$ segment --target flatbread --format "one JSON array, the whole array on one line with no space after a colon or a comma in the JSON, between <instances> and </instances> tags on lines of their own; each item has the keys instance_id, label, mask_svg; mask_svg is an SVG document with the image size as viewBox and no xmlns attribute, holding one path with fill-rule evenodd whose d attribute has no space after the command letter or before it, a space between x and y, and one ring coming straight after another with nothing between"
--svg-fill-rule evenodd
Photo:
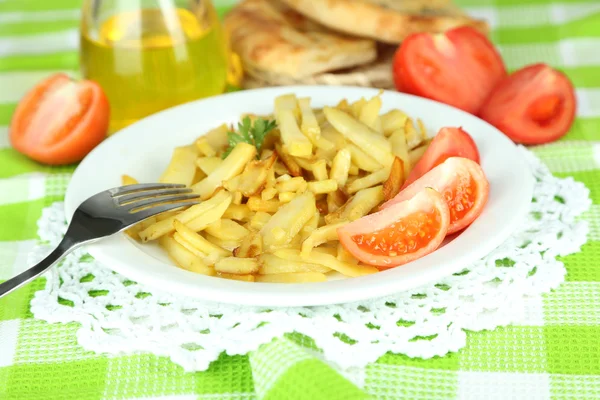
<instances>
[{"instance_id":1,"label":"flatbread","mask_svg":"<svg viewBox=\"0 0 600 400\"><path fill-rule=\"evenodd\" d=\"M371 38L379 41L398 44L410 34L419 32L440 33L459 26L471 26L484 33L488 33L489 27L485 21L474 19L465 14L449 0L282 0L287 4L304 15L334 30L357 36Z\"/></svg>"},{"instance_id":2,"label":"flatbread","mask_svg":"<svg viewBox=\"0 0 600 400\"><path fill-rule=\"evenodd\" d=\"M351 37L331 31L301 15L278 0L245 0L233 8L225 17L224 24L229 35L232 48L241 58L245 70L252 75L269 81L281 77L293 79L302 79L329 71L366 64L376 59L376 46L373 40Z\"/></svg>"},{"instance_id":3,"label":"flatbread","mask_svg":"<svg viewBox=\"0 0 600 400\"><path fill-rule=\"evenodd\" d=\"M295 79L285 76L271 76L271 80L248 73L245 75L242 84L243 88L248 89L272 86L299 85L337 85L352 86L371 87L385 89L394 89L394 84L391 65L396 46L380 45L378 47L378 58L374 61L366 65L318 74L300 79Z\"/></svg>"}]
</instances>

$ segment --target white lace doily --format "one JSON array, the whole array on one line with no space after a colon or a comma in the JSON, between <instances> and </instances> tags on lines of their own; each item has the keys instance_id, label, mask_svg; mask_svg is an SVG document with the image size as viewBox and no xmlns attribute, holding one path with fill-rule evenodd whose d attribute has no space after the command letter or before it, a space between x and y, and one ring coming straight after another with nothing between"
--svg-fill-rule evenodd
<instances>
[{"instance_id":1,"label":"white lace doily","mask_svg":"<svg viewBox=\"0 0 600 400\"><path fill-rule=\"evenodd\" d=\"M506 325L523 317L524 301L528 296L537 296L559 286L563 282L566 269L555 257L577 252L587 239L588 223L575 219L590 206L589 189L570 178L554 178L533 154L523 149L536 178L531 212L522 225L507 241L489 255L473 265L465 265L465 269L436 283L384 298L348 304L316 307L270 309L209 303L158 292L137 284L97 263L81 249L68 256L59 267L48 273L46 288L36 293L31 309L35 317L50 322L80 322L77 340L85 349L107 353L127 353L143 351L169 357L189 371L204 370L223 352L231 355L248 353L275 338L294 331L312 338L324 358L344 368L365 366L389 351L415 357L427 358L459 350L466 342L465 329L476 331ZM39 235L47 244L38 248L30 261L35 262L56 245L66 229L62 203L45 209L39 223Z\"/></svg>"}]
</instances>

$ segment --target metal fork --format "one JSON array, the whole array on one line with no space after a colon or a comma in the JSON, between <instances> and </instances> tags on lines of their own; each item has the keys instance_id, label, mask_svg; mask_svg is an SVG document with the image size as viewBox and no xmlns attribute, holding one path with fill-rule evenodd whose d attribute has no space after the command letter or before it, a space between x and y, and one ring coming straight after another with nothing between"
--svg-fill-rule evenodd
<instances>
[{"instance_id":1,"label":"metal fork","mask_svg":"<svg viewBox=\"0 0 600 400\"><path fill-rule=\"evenodd\" d=\"M3 283L0 283L0 297L12 291L40 275L50 268L64 256L80 246L114 234L124 230L135 224L160 213L199 203L198 196L184 185L174 184L136 184L110 189L99 193L85 200L76 210L65 235L57 247L43 260L36 265Z\"/></svg>"}]
</instances>

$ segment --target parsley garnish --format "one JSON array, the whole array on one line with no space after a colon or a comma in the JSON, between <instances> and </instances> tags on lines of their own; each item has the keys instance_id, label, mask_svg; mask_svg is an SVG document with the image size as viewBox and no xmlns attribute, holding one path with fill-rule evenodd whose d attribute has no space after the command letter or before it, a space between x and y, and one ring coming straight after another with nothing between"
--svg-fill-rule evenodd
<instances>
[{"instance_id":1,"label":"parsley garnish","mask_svg":"<svg viewBox=\"0 0 600 400\"><path fill-rule=\"evenodd\" d=\"M276 127L276 122L273 120L256 119L252 125L252 123L249 117L245 117L240 124L238 122L238 129L239 133L231 132L227 132L228 142L229 146L223 154L222 157L224 159L228 156L237 144L242 142L254 145L257 149L257 156L259 153L267 134Z\"/></svg>"}]
</instances>

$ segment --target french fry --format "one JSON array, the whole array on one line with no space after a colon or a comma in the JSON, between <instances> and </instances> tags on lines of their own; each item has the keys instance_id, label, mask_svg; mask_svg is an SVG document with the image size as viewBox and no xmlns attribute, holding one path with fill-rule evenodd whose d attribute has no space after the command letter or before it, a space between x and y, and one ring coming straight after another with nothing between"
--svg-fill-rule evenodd
<instances>
[{"instance_id":1,"label":"french fry","mask_svg":"<svg viewBox=\"0 0 600 400\"><path fill-rule=\"evenodd\" d=\"M258 262L253 258L244 258L228 257L220 260L216 263L214 267L217 272L224 273L240 275L245 275L252 274L258 272L259 268Z\"/></svg>"},{"instance_id":2,"label":"french fry","mask_svg":"<svg viewBox=\"0 0 600 400\"><path fill-rule=\"evenodd\" d=\"M183 184L190 187L196 171L195 161L197 157L196 152L189 146L184 146L182 147L178 147L174 149L170 163L158 181L164 183L168 183Z\"/></svg>"},{"instance_id":3,"label":"french fry","mask_svg":"<svg viewBox=\"0 0 600 400\"><path fill-rule=\"evenodd\" d=\"M128 185L137 184L139 183L138 180L128 175L122 175L121 177L122 185L124 186Z\"/></svg>"},{"instance_id":4,"label":"french fry","mask_svg":"<svg viewBox=\"0 0 600 400\"><path fill-rule=\"evenodd\" d=\"M282 146L278 142L275 145L275 150L279 158L284 165L289 174L295 177L302 176L302 169L298 164L295 159L285 152Z\"/></svg>"},{"instance_id":5,"label":"french fry","mask_svg":"<svg viewBox=\"0 0 600 400\"><path fill-rule=\"evenodd\" d=\"M215 272L213 268L206 265L201 258L194 255L181 245L171 236L166 235L161 237L159 243L167 252L171 259L175 261L178 266L189 271L207 275L214 276Z\"/></svg>"},{"instance_id":6,"label":"french fry","mask_svg":"<svg viewBox=\"0 0 600 400\"><path fill-rule=\"evenodd\" d=\"M231 202L231 196L228 192L220 190L213 198L191 207L177 214L161 220L151 225L141 231L139 235L143 242L157 239L162 236L171 232L175 229L173 225L175 219L185 224L197 218L207 214L218 206L222 207L225 203L225 210Z\"/></svg>"},{"instance_id":7,"label":"french fry","mask_svg":"<svg viewBox=\"0 0 600 400\"><path fill-rule=\"evenodd\" d=\"M347 144L346 149L350 152L352 163L354 164L359 168L365 171L374 172L379 170L383 168L383 165L373 158L368 155L357 146L353 144Z\"/></svg>"},{"instance_id":8,"label":"french fry","mask_svg":"<svg viewBox=\"0 0 600 400\"><path fill-rule=\"evenodd\" d=\"M316 272L298 272L296 273L286 273L263 275L257 275L255 278L255 282L268 283L304 283L323 282L327 280L326 276L324 274Z\"/></svg>"},{"instance_id":9,"label":"french fry","mask_svg":"<svg viewBox=\"0 0 600 400\"><path fill-rule=\"evenodd\" d=\"M241 192L237 191L233 194L232 204L240 205L242 204L243 196Z\"/></svg>"},{"instance_id":10,"label":"french fry","mask_svg":"<svg viewBox=\"0 0 600 400\"><path fill-rule=\"evenodd\" d=\"M362 109L366 104L368 102L363 98L361 98L350 105L351 115L356 118L358 119L360 116Z\"/></svg>"},{"instance_id":11,"label":"french fry","mask_svg":"<svg viewBox=\"0 0 600 400\"><path fill-rule=\"evenodd\" d=\"M338 240L337 229L345 225L347 222L339 222L341 223L332 224L323 226L314 230L302 244L302 254L306 259L312 250L312 249L328 241Z\"/></svg>"},{"instance_id":12,"label":"french fry","mask_svg":"<svg viewBox=\"0 0 600 400\"><path fill-rule=\"evenodd\" d=\"M337 190L337 191L330 193L327 194L327 200L328 212L331 212L330 213L335 211L341 207L346 203L347 199L346 195L340 190Z\"/></svg>"},{"instance_id":13,"label":"french fry","mask_svg":"<svg viewBox=\"0 0 600 400\"><path fill-rule=\"evenodd\" d=\"M375 187L362 190L358 192L351 198L340 208L334 212L324 217L327 224L333 224L346 221L353 221L361 217L366 215L383 201L383 189L381 185Z\"/></svg>"},{"instance_id":14,"label":"french fry","mask_svg":"<svg viewBox=\"0 0 600 400\"><path fill-rule=\"evenodd\" d=\"M341 243L338 242L337 247L337 254L336 258L341 261L345 263L357 265L359 261L346 250Z\"/></svg>"},{"instance_id":15,"label":"french fry","mask_svg":"<svg viewBox=\"0 0 600 400\"><path fill-rule=\"evenodd\" d=\"M304 225L300 231L301 239L302 242L316 229L318 228L320 219L320 213L316 210L312 218Z\"/></svg>"},{"instance_id":16,"label":"french fry","mask_svg":"<svg viewBox=\"0 0 600 400\"><path fill-rule=\"evenodd\" d=\"M310 106L310 98L298 98L298 105L300 109L301 117L301 130L304 135L315 145L320 136L320 127L315 115L313 111Z\"/></svg>"},{"instance_id":17,"label":"french fry","mask_svg":"<svg viewBox=\"0 0 600 400\"><path fill-rule=\"evenodd\" d=\"M320 181L324 181L328 179L327 166L327 162L323 159L321 159L313 163L312 167L312 172L316 180Z\"/></svg>"},{"instance_id":18,"label":"french fry","mask_svg":"<svg viewBox=\"0 0 600 400\"><path fill-rule=\"evenodd\" d=\"M295 95L284 95L275 98L275 116L280 133L284 149L289 155L303 157L312 155L312 144L306 136L300 131L294 114L297 103Z\"/></svg>"},{"instance_id":19,"label":"french fry","mask_svg":"<svg viewBox=\"0 0 600 400\"><path fill-rule=\"evenodd\" d=\"M259 269L258 273L262 275L266 275L286 273L303 272L313 272L326 273L331 271L331 269L318 264L314 264L304 261L294 261L278 257L273 254L264 253L258 257Z\"/></svg>"},{"instance_id":20,"label":"french fry","mask_svg":"<svg viewBox=\"0 0 600 400\"><path fill-rule=\"evenodd\" d=\"M339 132L327 121L322 128L321 133L321 137L333 144L338 150L346 146L348 142L343 135Z\"/></svg>"},{"instance_id":21,"label":"french fry","mask_svg":"<svg viewBox=\"0 0 600 400\"><path fill-rule=\"evenodd\" d=\"M380 116L381 120L383 132L386 137L388 137L394 132L398 130L404 129L406 122L408 118L406 114L399 110L394 109Z\"/></svg>"},{"instance_id":22,"label":"french fry","mask_svg":"<svg viewBox=\"0 0 600 400\"><path fill-rule=\"evenodd\" d=\"M230 219L240 221L249 221L253 214L246 204L230 204L224 213L222 217L226 219Z\"/></svg>"},{"instance_id":23,"label":"french fry","mask_svg":"<svg viewBox=\"0 0 600 400\"><path fill-rule=\"evenodd\" d=\"M215 276L226 279L242 281L249 282L255 282L255 276L253 275L241 275L231 274L227 273L217 272Z\"/></svg>"},{"instance_id":24,"label":"french fry","mask_svg":"<svg viewBox=\"0 0 600 400\"><path fill-rule=\"evenodd\" d=\"M193 191L200 195L203 200L210 198L223 181L227 180L241 173L248 162L252 160L256 155L256 147L252 145L243 142L237 144L233 150L223 162L203 180L192 186Z\"/></svg>"},{"instance_id":25,"label":"french fry","mask_svg":"<svg viewBox=\"0 0 600 400\"><path fill-rule=\"evenodd\" d=\"M205 232L219 239L226 241L241 241L251 233L248 230L236 222L232 220L228 219L219 219L206 227Z\"/></svg>"},{"instance_id":26,"label":"french fry","mask_svg":"<svg viewBox=\"0 0 600 400\"><path fill-rule=\"evenodd\" d=\"M308 182L308 190L316 194L324 194L334 192L338 189L338 184L336 180L332 179L326 179L328 180L314 181Z\"/></svg>"},{"instance_id":27,"label":"french fry","mask_svg":"<svg viewBox=\"0 0 600 400\"><path fill-rule=\"evenodd\" d=\"M205 258L204 260L207 264L212 265L217 261L222 258L231 256L231 252L224 249L210 242L201 235L198 234L179 221L175 220L174 223L174 227L176 231L175 236L181 237L199 251L205 254Z\"/></svg>"},{"instance_id":28,"label":"french fry","mask_svg":"<svg viewBox=\"0 0 600 400\"><path fill-rule=\"evenodd\" d=\"M278 190L274 187L270 187L265 189L261 192L261 198L263 201L267 201L272 199L278 194Z\"/></svg>"},{"instance_id":29,"label":"french fry","mask_svg":"<svg viewBox=\"0 0 600 400\"><path fill-rule=\"evenodd\" d=\"M328 120L335 129L340 132L343 136L356 145L372 157L380 162L385 166L391 165L393 161L393 156L391 152L391 146L384 137L346 113L329 107L325 107L324 112Z\"/></svg>"},{"instance_id":30,"label":"french fry","mask_svg":"<svg viewBox=\"0 0 600 400\"><path fill-rule=\"evenodd\" d=\"M358 175L360 172L360 170L356 165L352 164L349 169L348 174L354 176Z\"/></svg>"},{"instance_id":31,"label":"french fry","mask_svg":"<svg viewBox=\"0 0 600 400\"><path fill-rule=\"evenodd\" d=\"M264 227L260 231L263 236L264 245L267 250L279 246L289 243L301 229L313 216L316 210L314 196L311 192L307 192L298 196L289 203L282 206L270 219Z\"/></svg>"},{"instance_id":32,"label":"french fry","mask_svg":"<svg viewBox=\"0 0 600 400\"><path fill-rule=\"evenodd\" d=\"M415 129L413 121L408 117L405 124L404 131L408 148L408 149L412 149L418 147L423 140L420 134Z\"/></svg>"},{"instance_id":33,"label":"french fry","mask_svg":"<svg viewBox=\"0 0 600 400\"><path fill-rule=\"evenodd\" d=\"M423 141L428 139L428 137L426 129L422 120L418 118L417 121L417 122L419 129L419 133Z\"/></svg>"},{"instance_id":34,"label":"french fry","mask_svg":"<svg viewBox=\"0 0 600 400\"><path fill-rule=\"evenodd\" d=\"M281 203L277 200L274 199L266 201L262 200L259 196L253 196L248 198L247 205L250 210L255 212L260 211L270 213L275 213L279 210Z\"/></svg>"},{"instance_id":35,"label":"french fry","mask_svg":"<svg viewBox=\"0 0 600 400\"><path fill-rule=\"evenodd\" d=\"M306 191L308 186L306 182L303 177L299 176L300 177L296 177L289 179L280 181L275 184L275 188L279 193L288 192L302 192Z\"/></svg>"},{"instance_id":36,"label":"french fry","mask_svg":"<svg viewBox=\"0 0 600 400\"><path fill-rule=\"evenodd\" d=\"M318 150L322 150L326 152L328 152L335 151L335 147L336 147L334 143L327 139L322 136L319 136L317 140L315 142L315 146L316 146Z\"/></svg>"},{"instance_id":37,"label":"french fry","mask_svg":"<svg viewBox=\"0 0 600 400\"><path fill-rule=\"evenodd\" d=\"M355 180L347 186L346 191L350 194L355 193L361 190L378 185L386 181L389 176L390 172L390 168L384 168L363 177Z\"/></svg>"},{"instance_id":38,"label":"french fry","mask_svg":"<svg viewBox=\"0 0 600 400\"><path fill-rule=\"evenodd\" d=\"M261 192L265 186L267 181L269 171L273 166L277 158L277 154L273 154L268 159L259 161L250 161L246 166L240 177L240 181L237 190L241 192L243 196L249 197Z\"/></svg>"},{"instance_id":39,"label":"french fry","mask_svg":"<svg viewBox=\"0 0 600 400\"><path fill-rule=\"evenodd\" d=\"M409 152L409 159L412 166L416 165L416 164L421 158L427 149L429 145L430 141L426 141L424 144L414 149Z\"/></svg>"},{"instance_id":40,"label":"french fry","mask_svg":"<svg viewBox=\"0 0 600 400\"><path fill-rule=\"evenodd\" d=\"M233 252L236 248L240 246L241 242L242 241L229 241L218 238L206 233L203 234L203 235L207 241L208 241L213 244L231 252Z\"/></svg>"},{"instance_id":41,"label":"french fry","mask_svg":"<svg viewBox=\"0 0 600 400\"><path fill-rule=\"evenodd\" d=\"M223 124L211 130L204 135L199 138L205 139L208 144L214 149L218 151L225 149L228 145L227 133L230 129L227 124Z\"/></svg>"},{"instance_id":42,"label":"french fry","mask_svg":"<svg viewBox=\"0 0 600 400\"><path fill-rule=\"evenodd\" d=\"M288 203L294 199L297 195L295 192L280 192L278 196L279 201L283 204L284 203Z\"/></svg>"},{"instance_id":43,"label":"french fry","mask_svg":"<svg viewBox=\"0 0 600 400\"><path fill-rule=\"evenodd\" d=\"M336 180L338 187L342 187L345 185L348 178L348 175L351 164L351 153L347 148L343 148L337 153L333 159L331 168L330 173L330 178Z\"/></svg>"},{"instance_id":44,"label":"french fry","mask_svg":"<svg viewBox=\"0 0 600 400\"><path fill-rule=\"evenodd\" d=\"M343 100L339 101L335 108L339 109L345 112L351 112L351 109L347 99L341 99Z\"/></svg>"},{"instance_id":45,"label":"french fry","mask_svg":"<svg viewBox=\"0 0 600 400\"><path fill-rule=\"evenodd\" d=\"M276 162L273 168L276 175L280 175L287 174L289 171L286 165L282 162L278 161L279 162ZM298 165L298 169L300 170L300 168Z\"/></svg>"},{"instance_id":46,"label":"french fry","mask_svg":"<svg viewBox=\"0 0 600 400\"><path fill-rule=\"evenodd\" d=\"M382 124L380 120L379 113L381 108L382 102L380 96L374 96L363 105L358 116L359 121L368 126L376 132L383 133Z\"/></svg>"},{"instance_id":47,"label":"french fry","mask_svg":"<svg viewBox=\"0 0 600 400\"><path fill-rule=\"evenodd\" d=\"M377 267L357 265L338 260L335 255L313 250L307 256L302 258L309 260L313 263L316 263L325 266L341 273L344 275L351 277L355 277L367 275L378 272ZM336 249L331 249L336 253L337 253Z\"/></svg>"},{"instance_id":48,"label":"french fry","mask_svg":"<svg viewBox=\"0 0 600 400\"><path fill-rule=\"evenodd\" d=\"M189 242L180 234L176 231L173 235L173 237L177 243L178 243L191 253L203 260L207 266L209 266L213 264L205 262L206 254L196 248Z\"/></svg>"},{"instance_id":49,"label":"french fry","mask_svg":"<svg viewBox=\"0 0 600 400\"><path fill-rule=\"evenodd\" d=\"M270 219L271 215L265 212L259 211L254 214L254 215L250 221L250 227L255 230L258 231L263 228Z\"/></svg>"},{"instance_id":50,"label":"french fry","mask_svg":"<svg viewBox=\"0 0 600 400\"><path fill-rule=\"evenodd\" d=\"M216 149L213 148L208 141L206 137L199 137L201 138L197 139L195 143L196 147L200 154L206 157L212 157L216 155L217 153Z\"/></svg>"},{"instance_id":51,"label":"french fry","mask_svg":"<svg viewBox=\"0 0 600 400\"><path fill-rule=\"evenodd\" d=\"M198 168L204 172L207 176L211 174L223 161L220 157L200 157L196 159L196 164Z\"/></svg>"},{"instance_id":52,"label":"french fry","mask_svg":"<svg viewBox=\"0 0 600 400\"><path fill-rule=\"evenodd\" d=\"M395 160L390 170L390 173L387 180L383 183L383 195L385 201L389 200L397 195L399 192L405 179L404 170L404 165L403 161L399 158L395 156Z\"/></svg>"},{"instance_id":53,"label":"french fry","mask_svg":"<svg viewBox=\"0 0 600 400\"><path fill-rule=\"evenodd\" d=\"M409 152L405 136L403 130L398 130L390 135L389 140L392 146L392 151L394 155L402 160L404 169L404 176L407 177L410 172L412 165L410 162Z\"/></svg>"},{"instance_id":54,"label":"french fry","mask_svg":"<svg viewBox=\"0 0 600 400\"><path fill-rule=\"evenodd\" d=\"M159 222L166 219L176 216L182 212L181 210L172 210L174 211L169 211L161 213L155 216L155 222ZM149 224L147 227L150 226Z\"/></svg>"},{"instance_id":55,"label":"french fry","mask_svg":"<svg viewBox=\"0 0 600 400\"><path fill-rule=\"evenodd\" d=\"M206 229L210 225L214 223L220 219L231 204L231 200L227 201L222 201L222 202L207 212L201 215L186 223L189 228L196 232Z\"/></svg>"},{"instance_id":56,"label":"french fry","mask_svg":"<svg viewBox=\"0 0 600 400\"><path fill-rule=\"evenodd\" d=\"M257 232L253 232L246 236L242 241L240 246L233 251L234 257L247 258L251 258L259 256L263 250L263 245L262 238L261 234Z\"/></svg>"}]
</instances>

